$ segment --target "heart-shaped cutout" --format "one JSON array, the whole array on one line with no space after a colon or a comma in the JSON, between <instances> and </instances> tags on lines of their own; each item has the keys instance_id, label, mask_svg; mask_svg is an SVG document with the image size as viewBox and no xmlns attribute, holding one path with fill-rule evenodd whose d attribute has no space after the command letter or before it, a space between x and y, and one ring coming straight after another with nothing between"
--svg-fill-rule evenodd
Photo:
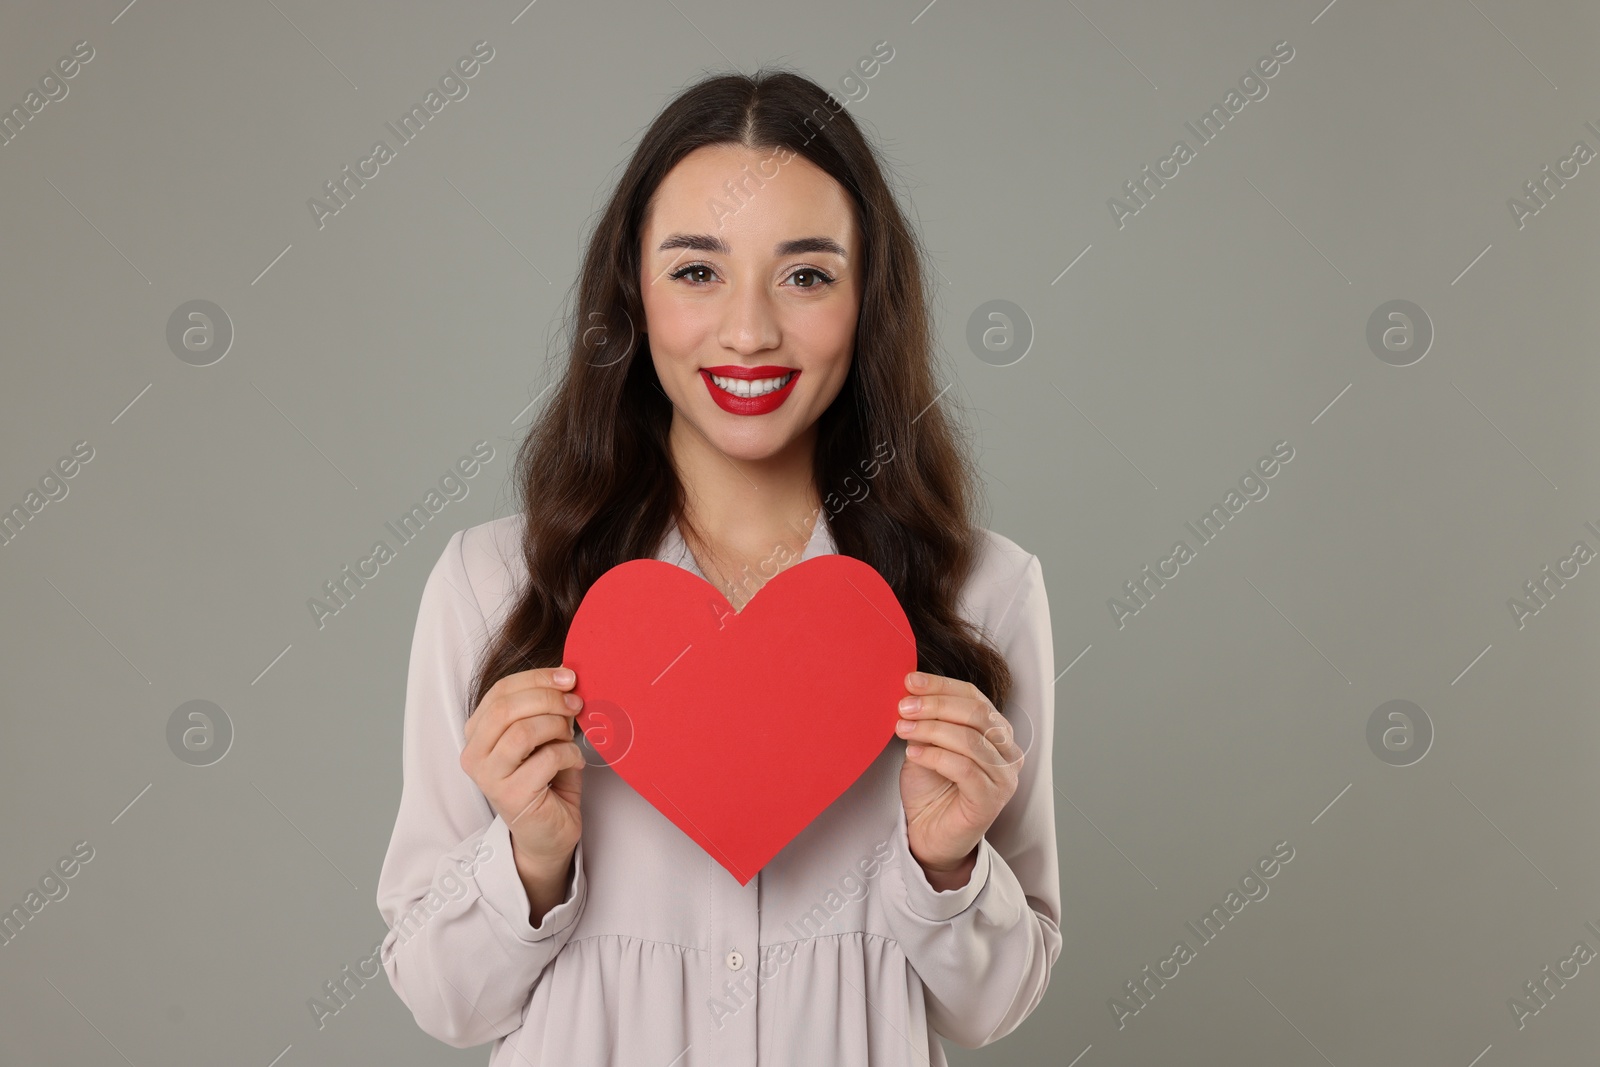
<instances>
[{"instance_id":1,"label":"heart-shaped cutout","mask_svg":"<svg viewBox=\"0 0 1600 1067\"><path fill-rule=\"evenodd\" d=\"M781 570L738 613L715 587L683 567L653 559L629 560L610 569L590 587L574 616L564 646L563 664L577 672L576 691L586 703L576 719L588 743L625 781L744 885L793 838L855 782L894 736L905 675L917 667L915 635L893 590L870 564L842 554L823 554Z\"/></svg>"}]
</instances>

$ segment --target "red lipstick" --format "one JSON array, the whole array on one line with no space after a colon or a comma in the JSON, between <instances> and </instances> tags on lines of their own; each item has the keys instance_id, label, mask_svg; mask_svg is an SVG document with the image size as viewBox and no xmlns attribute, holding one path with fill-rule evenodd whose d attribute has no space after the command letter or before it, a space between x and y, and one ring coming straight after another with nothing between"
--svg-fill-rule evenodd
<instances>
[{"instance_id":1,"label":"red lipstick","mask_svg":"<svg viewBox=\"0 0 1600 1067\"><path fill-rule=\"evenodd\" d=\"M776 410L792 391L800 372L797 368L767 365L754 367L727 365L700 369L699 373L714 401L724 410L737 415L761 415ZM754 380L789 377L782 387L760 396L742 397L719 386L712 380L713 376L746 380Z\"/></svg>"}]
</instances>

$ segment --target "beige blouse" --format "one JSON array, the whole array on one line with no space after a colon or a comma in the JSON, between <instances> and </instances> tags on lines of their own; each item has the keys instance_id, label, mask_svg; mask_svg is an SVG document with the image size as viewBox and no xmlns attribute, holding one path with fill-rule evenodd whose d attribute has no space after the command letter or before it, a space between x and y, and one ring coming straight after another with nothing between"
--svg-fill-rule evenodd
<instances>
[{"instance_id":1,"label":"beige blouse","mask_svg":"<svg viewBox=\"0 0 1600 1067\"><path fill-rule=\"evenodd\" d=\"M531 927L528 901L515 868L508 827L459 764L472 670L523 579L521 514L453 533L424 586L411 651L403 726L403 786L397 818L378 884L377 907L389 927L381 952L390 983L425 1032L455 1048L493 1042L490 1067L690 1067L851 1065L941 1067L947 1062L937 1034L970 1049L1007 1036L1040 1003L1062 944L1052 780L1054 648L1040 560L1001 535L983 530L981 559L958 600L961 613L992 636L1014 673L1013 694L1003 709L1025 754L1018 790L985 836L966 886L935 892L909 850L898 782L906 742L895 736L865 773L744 886L588 750L581 805L583 824L568 897ZM701 574L677 529L671 526L655 557ZM802 559L836 551L825 516L819 516Z\"/></svg>"}]
</instances>

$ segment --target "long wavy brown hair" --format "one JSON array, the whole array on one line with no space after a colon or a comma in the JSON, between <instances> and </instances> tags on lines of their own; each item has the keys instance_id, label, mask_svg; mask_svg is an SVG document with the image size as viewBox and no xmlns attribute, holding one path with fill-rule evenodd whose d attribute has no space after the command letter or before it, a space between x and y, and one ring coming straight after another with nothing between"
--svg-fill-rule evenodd
<instances>
[{"instance_id":1,"label":"long wavy brown hair","mask_svg":"<svg viewBox=\"0 0 1600 1067\"><path fill-rule=\"evenodd\" d=\"M829 524L837 551L873 565L895 592L916 634L919 670L970 681L1002 708L1012 683L1006 660L956 609L957 597L976 562L983 536L974 519L981 484L962 431L947 418L935 383L933 338L920 242L905 220L872 149L842 103L807 77L783 70L707 77L672 99L645 133L593 231L579 276L566 366L551 398L519 447L514 474L525 516L522 551L529 580L481 659L469 708L475 710L496 680L520 670L559 666L570 622L590 585L615 564L654 556L671 522L690 530L683 489L667 451L672 408L659 383L648 346L640 288L642 220L656 187L681 159L701 146L727 144L799 154L835 179L851 197L863 252L863 287L850 367L839 396L819 418L813 480L828 504Z\"/></svg>"}]
</instances>

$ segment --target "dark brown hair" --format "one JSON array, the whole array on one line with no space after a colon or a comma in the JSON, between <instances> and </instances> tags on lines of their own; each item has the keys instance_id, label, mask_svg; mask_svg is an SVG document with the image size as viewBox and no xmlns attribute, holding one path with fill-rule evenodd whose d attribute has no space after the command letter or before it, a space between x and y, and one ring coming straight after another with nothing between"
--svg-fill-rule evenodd
<instances>
[{"instance_id":1,"label":"dark brown hair","mask_svg":"<svg viewBox=\"0 0 1600 1067\"><path fill-rule=\"evenodd\" d=\"M957 598L977 559L983 535L973 518L980 485L961 430L947 418L935 384L933 340L920 243L899 208L876 156L842 102L802 75L780 70L707 77L672 99L646 131L593 231L581 269L565 371L518 451L514 475L526 519L522 547L528 580L478 666L469 714L498 679L518 671L560 665L567 630L585 592L603 573L623 561L654 556L672 521L688 529L683 493L666 445L673 410L655 374L646 334L640 289L642 221L656 187L681 159L701 146L727 144L799 154L836 180L852 199L862 252L862 292L850 368L839 395L819 418L814 472L837 551L873 565L899 597L917 638L919 670L970 681L1002 708L1012 681L1004 657L956 611Z\"/></svg>"}]
</instances>

